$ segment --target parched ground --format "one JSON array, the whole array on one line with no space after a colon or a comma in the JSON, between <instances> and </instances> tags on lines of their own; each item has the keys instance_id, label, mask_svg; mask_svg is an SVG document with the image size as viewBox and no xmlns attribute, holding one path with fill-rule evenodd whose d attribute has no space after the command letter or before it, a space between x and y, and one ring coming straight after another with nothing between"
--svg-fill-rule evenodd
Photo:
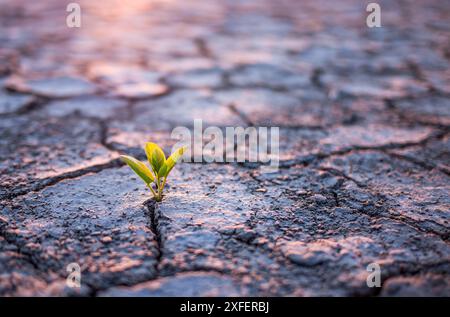
<instances>
[{"instance_id":1,"label":"parched ground","mask_svg":"<svg viewBox=\"0 0 450 317\"><path fill-rule=\"evenodd\" d=\"M367 28L365 1L119 1L79 1L82 9L82 28L66 28L66 2L60 1L0 0L0 296L72 295L97 296L123 295L320 296L382 296L415 295L450 296L450 3L446 1L381 1L382 28ZM202 118L205 126L280 126L280 171L273 174L261 174L258 164L181 164L172 172L164 202L155 204L139 179L117 159L120 153L143 156L142 143L149 140L162 144L168 153L171 147L170 131L176 126L192 126L194 118ZM74 262L82 266L81 290L66 287L67 265ZM382 288L366 287L367 265L374 262L381 266Z\"/></svg>"}]
</instances>

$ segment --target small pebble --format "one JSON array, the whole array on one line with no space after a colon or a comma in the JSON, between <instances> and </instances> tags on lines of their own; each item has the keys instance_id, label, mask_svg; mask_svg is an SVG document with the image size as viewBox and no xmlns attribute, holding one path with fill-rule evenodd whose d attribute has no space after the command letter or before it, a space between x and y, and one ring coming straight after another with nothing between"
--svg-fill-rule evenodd
<instances>
[{"instance_id":1,"label":"small pebble","mask_svg":"<svg viewBox=\"0 0 450 317\"><path fill-rule=\"evenodd\" d=\"M104 237L101 239L101 242L105 243L109 243L112 242L112 238L108 236Z\"/></svg>"}]
</instances>

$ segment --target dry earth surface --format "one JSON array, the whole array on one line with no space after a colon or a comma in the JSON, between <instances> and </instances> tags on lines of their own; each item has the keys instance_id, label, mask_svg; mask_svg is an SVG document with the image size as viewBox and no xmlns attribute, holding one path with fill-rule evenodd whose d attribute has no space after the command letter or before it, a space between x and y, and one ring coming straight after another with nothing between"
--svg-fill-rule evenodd
<instances>
[{"instance_id":1,"label":"dry earth surface","mask_svg":"<svg viewBox=\"0 0 450 317\"><path fill-rule=\"evenodd\" d=\"M82 28L66 28L66 1L0 1L0 296L109 296L113 295L184 296L274 296L387 296L420 295L450 296L450 1L382 1L382 28L366 28L365 1L164 1L81 1ZM194 118L202 118L205 126L280 126L280 172L272 174L261 174L258 164L181 164L172 172L164 202L154 204L147 189L117 158L121 152L142 157L142 142L152 140L162 144L168 154L173 143L169 135L174 126L192 126ZM66 287L67 264L77 261L82 270L82 289ZM381 265L382 288L367 288L367 265L374 262Z\"/></svg>"}]
</instances>

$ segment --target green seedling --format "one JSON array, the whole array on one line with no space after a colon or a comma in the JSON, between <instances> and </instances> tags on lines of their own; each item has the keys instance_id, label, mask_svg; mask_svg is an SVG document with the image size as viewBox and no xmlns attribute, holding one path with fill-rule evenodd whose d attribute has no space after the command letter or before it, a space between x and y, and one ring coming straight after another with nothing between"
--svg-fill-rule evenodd
<instances>
[{"instance_id":1,"label":"green seedling","mask_svg":"<svg viewBox=\"0 0 450 317\"><path fill-rule=\"evenodd\" d=\"M168 175L184 152L184 147L178 149L166 159L165 155L161 148L156 143L147 142L144 147L146 155L152 170L149 169L145 163L133 157L124 155L120 156L123 161L143 180L152 193L155 200L159 202L161 201L163 191Z\"/></svg>"}]
</instances>

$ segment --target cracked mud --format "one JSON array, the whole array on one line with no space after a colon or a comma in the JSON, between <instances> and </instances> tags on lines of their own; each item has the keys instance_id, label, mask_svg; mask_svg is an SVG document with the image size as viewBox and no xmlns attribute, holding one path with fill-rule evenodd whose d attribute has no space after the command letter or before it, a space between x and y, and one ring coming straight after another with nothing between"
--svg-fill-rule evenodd
<instances>
[{"instance_id":1,"label":"cracked mud","mask_svg":"<svg viewBox=\"0 0 450 317\"><path fill-rule=\"evenodd\" d=\"M35 2L20 1L0 2L0 296L379 296L450 296L450 51L448 46L450 9L448 1L381 1L383 28L365 28L366 9L359 1L347 0L333 6L316 1L200 1L190 5L182 1L142 1L110 4L81 1L83 27L76 30L65 27L65 4L55 0ZM261 174L257 164L180 164L172 171L162 203L154 203L145 187L117 158L122 153L143 157L142 143L150 140L162 145L167 154L174 142L169 135L175 126L192 127L194 119L201 119L206 126L280 126L280 172L273 174ZM66 286L67 264L77 262L82 270L82 288L72 289ZM367 265L376 261L381 267L382 288L367 288Z\"/></svg>"}]
</instances>

